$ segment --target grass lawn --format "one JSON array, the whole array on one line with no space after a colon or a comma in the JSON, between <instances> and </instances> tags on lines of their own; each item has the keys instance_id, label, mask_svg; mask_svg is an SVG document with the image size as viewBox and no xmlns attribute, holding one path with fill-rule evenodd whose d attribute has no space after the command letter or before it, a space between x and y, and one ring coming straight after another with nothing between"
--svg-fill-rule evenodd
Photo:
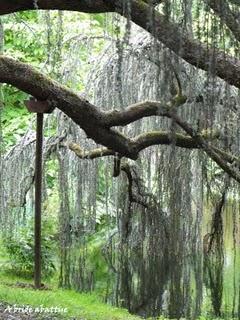
<instances>
[{"instance_id":1,"label":"grass lawn","mask_svg":"<svg viewBox=\"0 0 240 320\"><path fill-rule=\"evenodd\" d=\"M36 290L28 288L21 288L7 285L18 281L22 282L22 279L18 278L10 278L1 272L0 275L0 301L19 306L25 306L40 307L41 305L46 308L56 307L63 308L67 308L67 313L62 313L63 319L86 320L138 320L143 319L129 314L127 310L113 307L103 303L100 300L95 294L88 294L80 293L70 290L65 290L54 287L50 290ZM197 320L209 320L215 319L222 320L219 318L211 318L201 317ZM163 320L166 318L160 317L159 320Z\"/></svg>"},{"instance_id":2,"label":"grass lawn","mask_svg":"<svg viewBox=\"0 0 240 320\"><path fill-rule=\"evenodd\" d=\"M51 286L51 290L36 290L29 288L22 288L14 286L13 284L19 282L27 282L19 278L10 276L3 272L0 272L0 301L13 305L38 307L42 306L46 308L57 307L62 308L66 308L68 312L60 314L67 319L96 320L139 320L139 317L130 315L126 310L113 307L103 303L100 300L95 294L88 294L78 293L74 291L60 289L53 285Z\"/></svg>"},{"instance_id":3,"label":"grass lawn","mask_svg":"<svg viewBox=\"0 0 240 320\"><path fill-rule=\"evenodd\" d=\"M35 290L31 288L22 288L15 285L18 283L32 283L32 281L21 278L6 271L4 257L0 255L0 301L12 305L16 305L19 307L25 306L30 306L34 308L41 307L47 308L56 307L64 309L64 308L68 309L66 313L60 313L63 318L68 320L72 319L77 320L140 320L142 318L129 314L127 310L113 307L102 302L96 294L91 294L79 293L72 290L59 289L56 284L57 282L55 278L45 282L49 285L50 290ZM212 317L201 317L197 320L212 320ZM160 316L159 320L164 320L164 318Z\"/></svg>"},{"instance_id":4,"label":"grass lawn","mask_svg":"<svg viewBox=\"0 0 240 320\"><path fill-rule=\"evenodd\" d=\"M43 291L35 291L30 289L14 288L9 289L9 287L4 286L0 284L0 300L11 304L24 305L30 305L34 307L39 307L42 305L45 307L53 307L57 306L63 308L67 308L66 318L73 317L77 317L78 319L95 320L106 320L104 319L114 320L129 319L129 320L140 319L130 315L127 311L111 307L107 305L102 303L98 300L96 296L87 294L81 294L75 293L71 291L65 290L59 290L57 289L49 292Z\"/></svg>"}]
</instances>

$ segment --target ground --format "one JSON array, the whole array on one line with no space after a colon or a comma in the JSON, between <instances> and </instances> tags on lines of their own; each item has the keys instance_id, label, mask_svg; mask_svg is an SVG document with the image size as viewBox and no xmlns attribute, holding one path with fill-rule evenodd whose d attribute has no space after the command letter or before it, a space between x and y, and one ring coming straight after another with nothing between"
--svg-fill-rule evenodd
<instances>
[{"instance_id":1,"label":"ground","mask_svg":"<svg viewBox=\"0 0 240 320\"><path fill-rule=\"evenodd\" d=\"M25 287L21 285L23 281L28 284L27 281L15 276L0 271L0 319L3 320L48 320L62 320L60 319L75 320L138 320L141 318L129 314L127 310L116 308L101 302L101 299L95 294L89 294L79 293L72 290L64 290L57 287L55 283L50 283L47 290L35 290L29 284ZM66 313L57 314L49 313L40 314L12 313L4 312L8 306L26 307L29 306L36 308L41 306L44 308L58 307L67 309Z\"/></svg>"}]
</instances>

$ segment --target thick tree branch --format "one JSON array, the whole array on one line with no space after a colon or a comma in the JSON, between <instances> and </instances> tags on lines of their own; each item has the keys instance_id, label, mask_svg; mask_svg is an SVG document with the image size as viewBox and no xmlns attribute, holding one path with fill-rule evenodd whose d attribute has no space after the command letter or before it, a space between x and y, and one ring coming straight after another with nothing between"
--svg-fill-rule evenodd
<instances>
[{"instance_id":1,"label":"thick tree branch","mask_svg":"<svg viewBox=\"0 0 240 320\"><path fill-rule=\"evenodd\" d=\"M158 145L170 145L173 141L172 136L170 132L158 131L154 131L152 132L146 133L136 136L132 141L135 147L134 149L137 150L137 153L151 146ZM116 156L116 151L105 148L98 148L88 151L82 149L80 145L72 142L68 146L79 158L84 159L93 159L108 156ZM178 147L190 149L195 149L199 148L199 144L193 139L189 136L178 133L174 134L174 144ZM207 140L212 140L216 139L220 137L220 133L216 131L212 132L206 130L202 133L202 137Z\"/></svg>"},{"instance_id":2,"label":"thick tree branch","mask_svg":"<svg viewBox=\"0 0 240 320\"><path fill-rule=\"evenodd\" d=\"M155 116L158 115L167 116L167 114L168 108L164 105L159 102L153 101L144 101L146 102L142 102L134 104L120 111L119 110L115 110L105 113L105 123L107 127L120 126L125 126L128 124L132 123L145 117Z\"/></svg>"},{"instance_id":3,"label":"thick tree branch","mask_svg":"<svg viewBox=\"0 0 240 320\"><path fill-rule=\"evenodd\" d=\"M211 49L198 41L192 39L190 35L185 34L180 31L179 26L167 20L165 16L156 11L154 15L155 19L154 24L156 30L151 30L151 26L149 26L149 10L151 10L147 4L140 0L132 0L131 5L132 7L131 16L131 20L144 29L153 34L156 38L179 56L189 63L203 70L208 71L210 67L210 61L214 59L216 60L214 73L218 76L226 81L230 84L240 88L240 61L232 57L227 55L223 52ZM106 0L105 3L111 3L113 8L119 12L122 15L126 14L122 8L121 4L122 0Z\"/></svg>"},{"instance_id":4,"label":"thick tree branch","mask_svg":"<svg viewBox=\"0 0 240 320\"><path fill-rule=\"evenodd\" d=\"M240 41L240 25L230 8L226 0L205 0L206 2L216 15L218 15L221 19L227 26L232 32L236 39L236 40Z\"/></svg>"},{"instance_id":5,"label":"thick tree branch","mask_svg":"<svg viewBox=\"0 0 240 320\"><path fill-rule=\"evenodd\" d=\"M88 137L92 138L96 142L116 151L125 156L136 158L137 154L131 141L115 130L107 128L104 122L105 118L103 112L83 98L64 86L42 74L24 63L18 62L13 59L4 56L0 56L0 82L8 83L29 94L40 100L48 100L50 106L56 107L63 111L67 115L85 131Z\"/></svg>"},{"instance_id":6,"label":"thick tree branch","mask_svg":"<svg viewBox=\"0 0 240 320\"><path fill-rule=\"evenodd\" d=\"M134 105L121 112L113 111L109 113L105 113L69 89L50 79L46 76L25 64L4 56L0 56L0 82L6 82L33 96L39 100L47 100L50 106L57 107L67 115L85 131L88 137L92 138L96 142L101 144L123 156L134 159L138 157L139 150L142 150L143 143L148 144L151 138L152 143L158 140L158 135L150 135L148 139L141 137L141 144L136 140L129 139L117 131L108 127L115 125L124 125L150 115L158 115L167 116L166 110L171 107L180 105L185 102L186 98L173 98L169 103L164 106L157 102L147 102ZM168 139L165 135L164 140Z\"/></svg>"},{"instance_id":7,"label":"thick tree branch","mask_svg":"<svg viewBox=\"0 0 240 320\"><path fill-rule=\"evenodd\" d=\"M61 0L37 0L37 4L39 9L52 10L61 10L76 11L90 13L101 13L110 11L110 7L102 0ZM0 15L11 13L19 11L30 10L35 10L34 0L0 0ZM152 1L146 0L144 2L154 5L158 5L165 0L154 0Z\"/></svg>"},{"instance_id":8,"label":"thick tree branch","mask_svg":"<svg viewBox=\"0 0 240 320\"><path fill-rule=\"evenodd\" d=\"M148 102L130 107L121 113L115 112L108 114L102 112L96 107L67 88L50 79L27 65L6 57L0 55L0 82L5 82L11 84L41 100L47 100L49 104L60 109L81 127L86 132L87 136L91 138L96 142L106 146L108 149L97 153L100 157L102 153L109 156L111 152L133 159L137 159L139 151L151 145L162 144L170 144L171 140L168 134L159 132L143 134L133 139L127 138L117 131L109 128L110 125L118 125L137 120L142 117L154 114L173 118L186 132L193 140L187 137L176 135L176 145L187 148L192 147L202 147L210 157L225 171L240 183L240 175L225 162L224 157L206 143L206 139L201 135L197 134L189 125L178 118L171 108L172 106L179 105L185 101L185 98L179 99L180 103L176 98L171 101L164 107L160 104L156 102ZM159 106L163 107L162 114L159 110ZM117 114L115 120L113 114Z\"/></svg>"},{"instance_id":9,"label":"thick tree branch","mask_svg":"<svg viewBox=\"0 0 240 320\"><path fill-rule=\"evenodd\" d=\"M89 13L98 13L105 12L109 9L102 0L63 0L38 0L37 3L39 9L54 10L56 9L61 10L77 11ZM28 10L32 10L36 9L34 5L34 0L0 0L0 13L1 15L15 12L20 11Z\"/></svg>"},{"instance_id":10,"label":"thick tree branch","mask_svg":"<svg viewBox=\"0 0 240 320\"><path fill-rule=\"evenodd\" d=\"M156 29L152 31L149 22L149 14L152 9L148 4L141 0L131 0L131 18L133 22L151 33L161 42L167 47L190 64L207 71L209 70L209 63L214 57L216 61L214 70L215 74L226 81L230 84L240 88L240 61L232 57L228 56L223 52L209 49L207 46L191 38L191 36L184 34L179 30L179 26L167 20L165 16L156 11L154 15L155 19L154 24ZM99 0L95 1L91 0L82 1L76 0L63 1L65 0L38 0L38 5L40 9L53 9L79 11L92 13L95 12L110 12L117 11L122 15L126 15L122 0ZM2 14L19 11L33 9L33 0L20 0L16 1L0 0L0 14Z\"/></svg>"},{"instance_id":11,"label":"thick tree branch","mask_svg":"<svg viewBox=\"0 0 240 320\"><path fill-rule=\"evenodd\" d=\"M133 141L136 145L136 150L137 148L138 153L143 150L151 146L158 145L169 145L175 143L173 144L177 146L178 147L189 149L194 149L199 148L199 146L197 142L189 136L183 134L177 133L174 134L174 135L170 132L152 131L154 132L150 132L139 135L133 139ZM201 133L202 138L211 141L209 140L214 140L219 138L221 134L217 131L215 131L211 132L207 130Z\"/></svg>"},{"instance_id":12,"label":"thick tree branch","mask_svg":"<svg viewBox=\"0 0 240 320\"><path fill-rule=\"evenodd\" d=\"M104 114L104 123L107 127L120 126L125 126L128 124L132 123L145 117L156 116L161 116L170 117L168 111L174 107L178 107L182 105L186 102L187 98L184 96L175 96L172 100L165 104L163 104L157 101L147 101L134 104L120 111L116 110L111 111Z\"/></svg>"}]
</instances>

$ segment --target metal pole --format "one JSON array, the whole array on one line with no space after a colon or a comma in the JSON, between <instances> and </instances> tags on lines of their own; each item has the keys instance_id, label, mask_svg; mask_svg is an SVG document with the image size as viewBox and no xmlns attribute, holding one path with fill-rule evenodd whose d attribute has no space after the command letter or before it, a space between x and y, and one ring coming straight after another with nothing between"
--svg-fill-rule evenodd
<instances>
[{"instance_id":1,"label":"metal pole","mask_svg":"<svg viewBox=\"0 0 240 320\"><path fill-rule=\"evenodd\" d=\"M41 286L41 220L42 198L42 160L43 138L43 113L37 113L37 117L36 140L36 147L35 170L35 234L34 263L35 261L34 278L35 288L39 289Z\"/></svg>"}]
</instances>

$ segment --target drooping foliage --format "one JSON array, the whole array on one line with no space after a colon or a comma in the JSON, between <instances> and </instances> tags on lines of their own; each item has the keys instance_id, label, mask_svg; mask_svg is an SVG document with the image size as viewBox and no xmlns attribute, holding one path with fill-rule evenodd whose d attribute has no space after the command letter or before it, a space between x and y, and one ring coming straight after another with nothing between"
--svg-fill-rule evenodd
<instances>
[{"instance_id":1,"label":"drooping foliage","mask_svg":"<svg viewBox=\"0 0 240 320\"><path fill-rule=\"evenodd\" d=\"M97 147L76 124L57 110L46 118L45 125L44 157L45 163L44 190L44 215L58 215L58 229L55 236L58 242L59 254L59 284L63 287L72 287L80 291L99 290L106 300L128 308L131 312L146 316L166 315L172 318L186 317L195 318L205 312L220 316L236 315L238 311L238 277L228 275L236 268L239 255L236 248L239 209L238 204L238 183L231 178L211 160L201 147L180 148L177 144L177 137L185 133L174 120L159 115L142 119L121 128L121 133L132 138L149 131L152 136L160 130L167 134L169 143L147 147L141 151L136 162L117 155L92 159L80 159L68 147L69 142L78 143L84 153ZM36 52L36 59L30 60L28 50L20 47L22 58L33 62L57 80L79 92L102 110L109 111L113 109L122 110L132 104L147 100L160 101L165 104L181 90L187 98L186 103L174 111L182 119L191 125L198 134L206 133L210 138L207 147L217 148L224 159L231 159L230 166L234 173L239 171L239 91L215 76L216 60L215 52L219 49L239 59L239 44L234 32L230 31L222 17L226 12L226 7L220 7L222 15L217 15L211 1L190 0L186 1L162 1L155 9L164 14L167 20L175 22L181 30L202 41L212 54L208 72L204 72L188 64L155 39L154 34L158 32L155 25L154 8L149 13L149 28L151 36L131 23L131 1L125 1L125 20L114 14L89 16L82 14L40 12L32 18L40 29L45 31L45 36L34 41L45 44L46 52ZM31 217L34 201L32 192L34 179L34 145L33 126L29 131L25 126L26 131L15 145L4 153L1 164L4 174L1 178L4 198L1 202L1 215L4 233L16 237L19 226ZM232 15L238 20L239 5L229 2ZM86 31L79 34L78 18ZM223 302L224 289L231 298ZM226 281L231 281L233 288L226 287ZM176 44L180 51L183 44ZM7 36L13 36L8 29Z\"/></svg>"}]
</instances>

